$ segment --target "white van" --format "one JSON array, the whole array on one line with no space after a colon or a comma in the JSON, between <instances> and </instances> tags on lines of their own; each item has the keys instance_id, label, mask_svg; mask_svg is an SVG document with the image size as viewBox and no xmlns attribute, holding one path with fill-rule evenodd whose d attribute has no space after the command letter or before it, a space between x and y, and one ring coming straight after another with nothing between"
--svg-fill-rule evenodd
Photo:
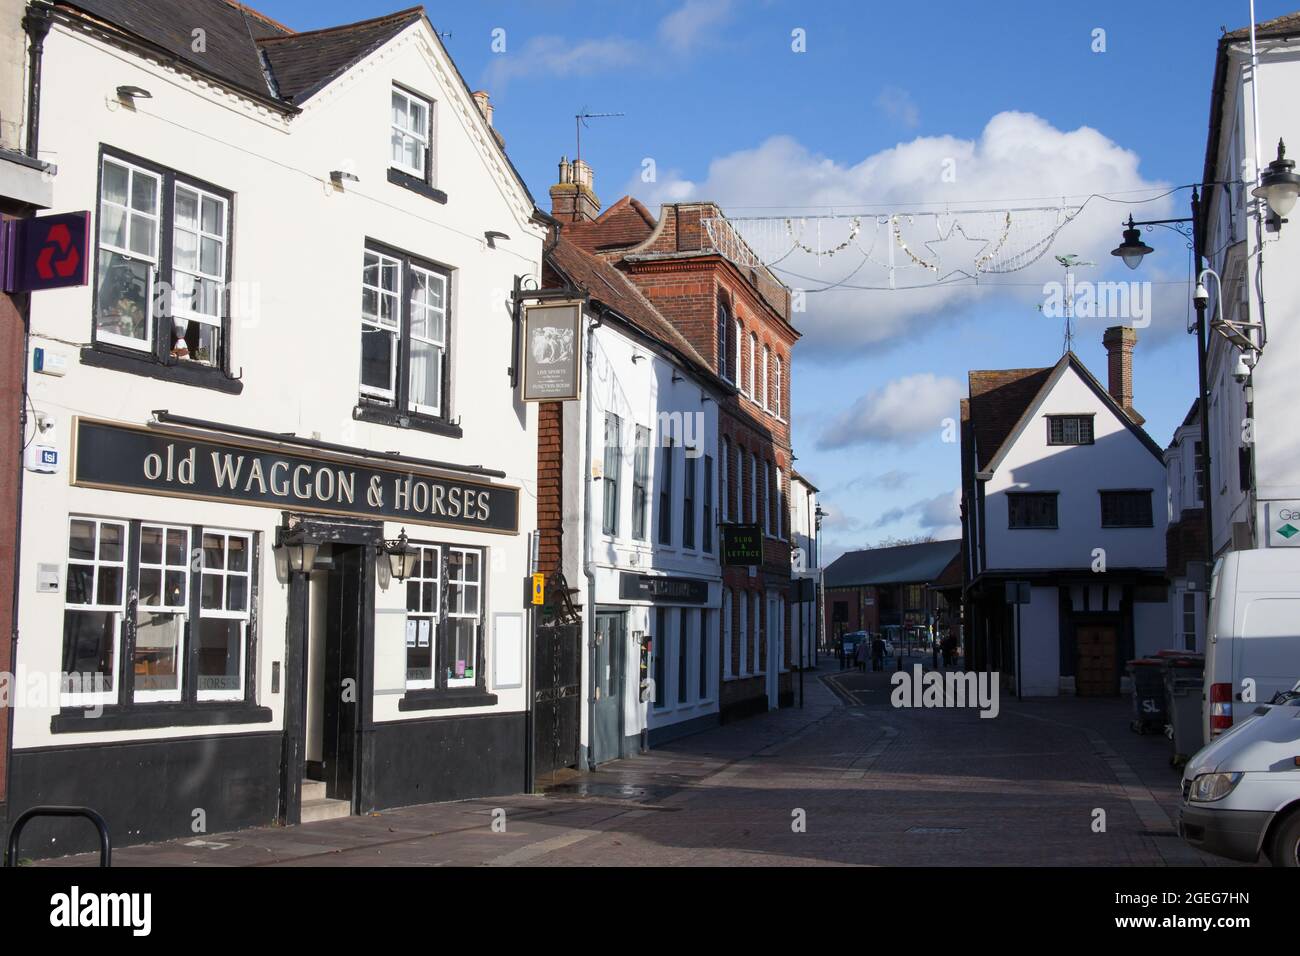
<instances>
[{"instance_id":1,"label":"white van","mask_svg":"<svg viewBox=\"0 0 1300 956\"><path fill-rule=\"evenodd\" d=\"M1266 703L1277 693L1292 688L1300 677L1300 548L1272 548L1230 552L1216 562L1210 585L1210 602L1202 710L1204 742L1208 743L1252 712L1255 703ZM1253 689L1247 700L1242 692Z\"/></svg>"}]
</instances>

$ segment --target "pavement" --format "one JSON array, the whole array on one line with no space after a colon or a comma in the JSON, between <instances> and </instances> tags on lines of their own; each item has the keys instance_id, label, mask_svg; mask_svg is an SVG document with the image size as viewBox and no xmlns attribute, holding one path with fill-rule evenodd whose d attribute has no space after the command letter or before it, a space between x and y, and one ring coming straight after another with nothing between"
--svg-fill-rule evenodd
<instances>
[{"instance_id":1,"label":"pavement","mask_svg":"<svg viewBox=\"0 0 1300 956\"><path fill-rule=\"evenodd\" d=\"M465 866L1029 865L1034 866L1237 865L1188 848L1176 835L1179 772L1169 765L1169 741L1130 732L1128 700L1065 698L1024 701L1001 698L997 718L981 718L977 709L892 707L888 674L839 671L837 662L824 660L821 669L805 673L805 704L730 723L573 777L545 792L420 806L292 827L268 827L114 850L115 866ZM40 865L89 865L91 856L44 861Z\"/></svg>"}]
</instances>

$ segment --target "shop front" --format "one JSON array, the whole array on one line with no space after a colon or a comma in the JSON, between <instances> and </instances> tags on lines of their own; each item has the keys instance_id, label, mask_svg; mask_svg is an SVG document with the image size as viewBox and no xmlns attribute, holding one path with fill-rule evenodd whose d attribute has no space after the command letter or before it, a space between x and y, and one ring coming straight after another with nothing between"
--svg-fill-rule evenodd
<instances>
[{"instance_id":1,"label":"shop front","mask_svg":"<svg viewBox=\"0 0 1300 956\"><path fill-rule=\"evenodd\" d=\"M526 781L524 547L519 536L519 491L497 472L157 414L147 426L74 417L67 481L32 482L26 500L18 676L25 681L15 709L13 805L69 804L93 807L106 818L116 844L311 820L425 802L521 791ZM23 840L29 855L57 855L86 845L73 827L33 822Z\"/></svg>"},{"instance_id":2,"label":"shop front","mask_svg":"<svg viewBox=\"0 0 1300 956\"><path fill-rule=\"evenodd\" d=\"M593 763L635 753L643 745L654 746L718 723L717 674L720 594L720 578L605 568L597 570L596 638L588 697L591 704Z\"/></svg>"}]
</instances>

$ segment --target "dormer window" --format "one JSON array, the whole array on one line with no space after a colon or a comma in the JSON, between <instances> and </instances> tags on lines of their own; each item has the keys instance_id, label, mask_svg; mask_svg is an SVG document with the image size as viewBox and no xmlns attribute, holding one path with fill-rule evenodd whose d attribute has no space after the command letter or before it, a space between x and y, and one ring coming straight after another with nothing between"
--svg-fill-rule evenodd
<instances>
[{"instance_id":1,"label":"dormer window","mask_svg":"<svg viewBox=\"0 0 1300 956\"><path fill-rule=\"evenodd\" d=\"M431 126L432 102L400 87L393 86L391 96L391 148L390 163L392 167L425 183L432 183L431 142Z\"/></svg>"},{"instance_id":2,"label":"dormer window","mask_svg":"<svg viewBox=\"0 0 1300 956\"><path fill-rule=\"evenodd\" d=\"M1079 445L1094 443L1093 415L1086 415L1070 415L1048 416L1048 445Z\"/></svg>"}]
</instances>

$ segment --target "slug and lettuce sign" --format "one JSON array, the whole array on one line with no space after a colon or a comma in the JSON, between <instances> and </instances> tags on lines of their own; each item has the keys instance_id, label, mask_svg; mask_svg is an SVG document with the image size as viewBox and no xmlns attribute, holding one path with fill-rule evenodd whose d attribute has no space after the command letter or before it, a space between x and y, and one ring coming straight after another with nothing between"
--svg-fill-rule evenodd
<instances>
[{"instance_id":1,"label":"slug and lettuce sign","mask_svg":"<svg viewBox=\"0 0 1300 956\"><path fill-rule=\"evenodd\" d=\"M722 565L727 566L748 566L761 565L763 561L762 539L758 524L723 524L722 529Z\"/></svg>"},{"instance_id":2,"label":"slug and lettuce sign","mask_svg":"<svg viewBox=\"0 0 1300 956\"><path fill-rule=\"evenodd\" d=\"M318 512L514 534L518 532L518 492L516 488L432 475L424 472L237 443L83 419L76 420L71 478L74 485L168 496L230 502L298 511Z\"/></svg>"}]
</instances>

